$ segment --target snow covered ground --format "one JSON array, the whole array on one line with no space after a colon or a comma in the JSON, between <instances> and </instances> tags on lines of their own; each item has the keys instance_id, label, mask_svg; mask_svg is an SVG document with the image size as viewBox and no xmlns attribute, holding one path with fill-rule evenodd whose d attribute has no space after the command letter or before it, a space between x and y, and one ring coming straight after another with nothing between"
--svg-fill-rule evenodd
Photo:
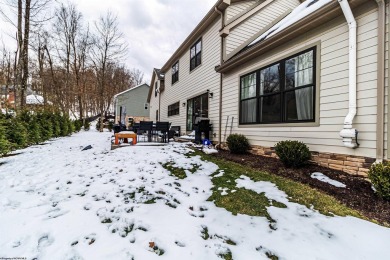
<instances>
[{"instance_id":1,"label":"snow covered ground","mask_svg":"<svg viewBox=\"0 0 390 260\"><path fill-rule=\"evenodd\" d=\"M215 164L203 161L198 157L185 155L191 151L182 144L173 144L158 147L146 146L127 147L111 151L109 145L111 133L92 132L82 132L67 138L56 139L44 145L27 148L18 155L0 159L0 257L21 257L41 259L221 259L221 255L231 254L234 259L267 259L267 255L276 255L281 259L390 259L390 229L352 217L328 217L298 204L289 202L285 193L269 182L254 182L244 175L236 180L237 186L265 194L268 198L285 204L287 208L268 207L268 213L276 222L271 225L266 218L242 215L234 216L229 212L207 201L211 193L213 173L224 174ZM167 162L185 169L198 168L194 174L186 170L187 178L181 180L171 175L161 166ZM85 151L80 150L91 143L93 149ZM228 194L233 191L221 188L221 193Z\"/></svg>"}]
</instances>

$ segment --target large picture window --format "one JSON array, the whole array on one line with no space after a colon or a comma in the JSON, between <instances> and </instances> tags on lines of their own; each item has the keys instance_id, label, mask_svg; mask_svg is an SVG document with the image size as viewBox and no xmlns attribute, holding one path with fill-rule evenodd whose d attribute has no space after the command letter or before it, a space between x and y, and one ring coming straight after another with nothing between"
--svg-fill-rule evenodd
<instances>
[{"instance_id":1,"label":"large picture window","mask_svg":"<svg viewBox=\"0 0 390 260\"><path fill-rule=\"evenodd\" d=\"M173 84L179 80L179 62L176 62L172 67L172 84Z\"/></svg>"},{"instance_id":2,"label":"large picture window","mask_svg":"<svg viewBox=\"0 0 390 260\"><path fill-rule=\"evenodd\" d=\"M315 66L316 48L312 48L303 52L241 77L240 84L240 124L258 124L281 123L306 122L313 122L315 113Z\"/></svg>"},{"instance_id":3,"label":"large picture window","mask_svg":"<svg viewBox=\"0 0 390 260\"><path fill-rule=\"evenodd\" d=\"M200 38L191 48L190 51L190 71L191 71L200 65L202 61L201 60L202 46L202 42Z\"/></svg>"},{"instance_id":4,"label":"large picture window","mask_svg":"<svg viewBox=\"0 0 390 260\"><path fill-rule=\"evenodd\" d=\"M180 111L180 103L178 102L174 104L168 106L168 117L170 116L179 115Z\"/></svg>"}]
</instances>

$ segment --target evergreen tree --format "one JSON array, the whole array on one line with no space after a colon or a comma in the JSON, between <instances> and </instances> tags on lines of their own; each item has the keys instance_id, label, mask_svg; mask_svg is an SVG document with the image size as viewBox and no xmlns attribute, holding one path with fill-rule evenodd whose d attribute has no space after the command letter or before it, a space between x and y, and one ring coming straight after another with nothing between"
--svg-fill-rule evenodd
<instances>
[{"instance_id":1,"label":"evergreen tree","mask_svg":"<svg viewBox=\"0 0 390 260\"><path fill-rule=\"evenodd\" d=\"M61 117L59 113L55 113L51 115L52 122L53 136L56 137L60 137L61 135L61 128L60 121Z\"/></svg>"},{"instance_id":2,"label":"evergreen tree","mask_svg":"<svg viewBox=\"0 0 390 260\"><path fill-rule=\"evenodd\" d=\"M38 144L42 141L41 132L41 128L40 128L38 123L37 120L32 120L32 121L28 126L28 135L29 143L32 144Z\"/></svg>"},{"instance_id":3,"label":"evergreen tree","mask_svg":"<svg viewBox=\"0 0 390 260\"><path fill-rule=\"evenodd\" d=\"M61 132L61 136L67 136L69 132L69 126L68 121L66 117L67 116L61 116L60 119Z\"/></svg>"},{"instance_id":4,"label":"evergreen tree","mask_svg":"<svg viewBox=\"0 0 390 260\"><path fill-rule=\"evenodd\" d=\"M17 149L26 147L27 143L27 131L25 125L16 118L12 118L8 120L6 120L6 135L9 142L12 143L13 148Z\"/></svg>"},{"instance_id":5,"label":"evergreen tree","mask_svg":"<svg viewBox=\"0 0 390 260\"><path fill-rule=\"evenodd\" d=\"M0 156L1 156L5 155L10 152L11 148L11 144L10 143L7 139L6 137L6 133L4 123L5 119L0 118Z\"/></svg>"}]
</instances>

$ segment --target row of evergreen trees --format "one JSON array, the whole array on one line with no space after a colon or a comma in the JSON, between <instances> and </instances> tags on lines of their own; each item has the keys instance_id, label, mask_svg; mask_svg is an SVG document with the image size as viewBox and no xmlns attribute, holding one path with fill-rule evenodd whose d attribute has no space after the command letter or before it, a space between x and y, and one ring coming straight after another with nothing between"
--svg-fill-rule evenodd
<instances>
[{"instance_id":1,"label":"row of evergreen trees","mask_svg":"<svg viewBox=\"0 0 390 260\"><path fill-rule=\"evenodd\" d=\"M15 116L0 114L0 157L5 155L14 150L41 143L55 137L69 136L74 132L80 131L83 126L83 122L81 120L71 121L67 115L64 115L57 111L49 110L29 111L21 111ZM84 127L85 130L89 130L89 124L88 121Z\"/></svg>"}]
</instances>

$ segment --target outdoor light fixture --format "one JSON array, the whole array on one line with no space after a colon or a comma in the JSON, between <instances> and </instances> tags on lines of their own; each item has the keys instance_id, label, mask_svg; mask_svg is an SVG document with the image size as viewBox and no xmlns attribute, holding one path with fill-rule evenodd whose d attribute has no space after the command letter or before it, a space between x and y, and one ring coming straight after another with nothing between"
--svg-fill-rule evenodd
<instances>
[{"instance_id":1,"label":"outdoor light fixture","mask_svg":"<svg viewBox=\"0 0 390 260\"><path fill-rule=\"evenodd\" d=\"M183 101L182 106L185 107L186 105L185 101L184 103Z\"/></svg>"},{"instance_id":2,"label":"outdoor light fixture","mask_svg":"<svg viewBox=\"0 0 390 260\"><path fill-rule=\"evenodd\" d=\"M213 98L213 92L210 92L209 88L208 90L207 88L207 92L209 96L209 98Z\"/></svg>"}]
</instances>

